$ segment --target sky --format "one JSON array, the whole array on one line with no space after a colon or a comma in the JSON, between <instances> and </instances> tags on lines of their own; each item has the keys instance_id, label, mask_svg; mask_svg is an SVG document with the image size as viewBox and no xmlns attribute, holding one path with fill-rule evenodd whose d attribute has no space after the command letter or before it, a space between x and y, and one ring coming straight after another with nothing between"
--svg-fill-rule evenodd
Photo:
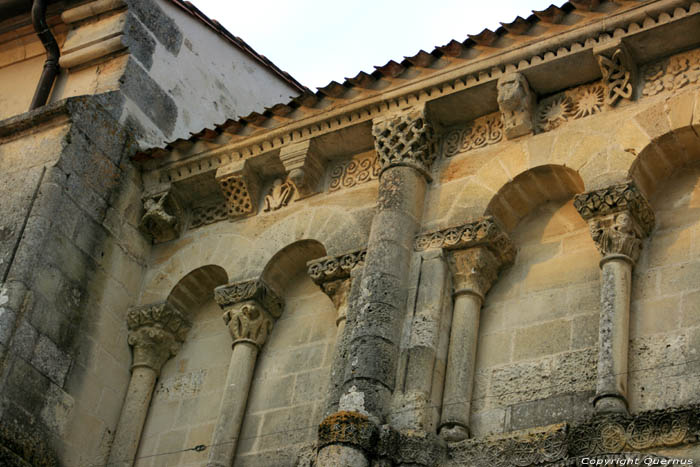
<instances>
[{"instance_id":1,"label":"sky","mask_svg":"<svg viewBox=\"0 0 700 467\"><path fill-rule=\"evenodd\" d=\"M518 16L527 17L534 10L542 10L553 4L552 0L370 0L355 0L348 2L327 0L191 0L195 5L211 18L218 20L222 25L312 90L326 85L333 80L340 82L347 77L353 77L360 71L369 72L393 59L398 62L422 49L429 52L453 39L463 42L469 34L477 34L485 28L494 30L500 26L499 22L510 22ZM564 1L554 1L558 6Z\"/></svg>"}]
</instances>

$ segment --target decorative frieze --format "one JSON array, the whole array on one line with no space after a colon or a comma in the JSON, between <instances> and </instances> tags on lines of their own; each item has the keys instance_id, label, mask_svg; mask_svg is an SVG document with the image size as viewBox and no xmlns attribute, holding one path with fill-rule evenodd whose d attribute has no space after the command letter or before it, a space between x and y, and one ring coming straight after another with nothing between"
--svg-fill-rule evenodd
<instances>
[{"instance_id":1,"label":"decorative frieze","mask_svg":"<svg viewBox=\"0 0 700 467\"><path fill-rule=\"evenodd\" d=\"M581 86L542 100L538 106L537 117L537 126L540 131L550 131L558 127L565 122L582 118L599 113L604 110L606 90L604 85L599 82L592 84Z\"/></svg>"},{"instance_id":2,"label":"decorative frieze","mask_svg":"<svg viewBox=\"0 0 700 467\"><path fill-rule=\"evenodd\" d=\"M146 366L158 373L162 366L169 358L177 353L190 327L189 323L180 312L166 302L130 308L127 315L128 342L133 348L133 367Z\"/></svg>"},{"instance_id":3,"label":"decorative frieze","mask_svg":"<svg viewBox=\"0 0 700 467\"><path fill-rule=\"evenodd\" d=\"M276 319L281 315L284 308L284 300L259 278L251 280L217 287L214 291L214 296L217 303L224 309L246 301L256 301L271 315Z\"/></svg>"},{"instance_id":4,"label":"decorative frieze","mask_svg":"<svg viewBox=\"0 0 700 467\"><path fill-rule=\"evenodd\" d=\"M337 256L329 256L313 260L307 263L308 274L317 285L321 285L327 282L336 280L349 278L353 268L363 265L366 255L366 249L353 252Z\"/></svg>"},{"instance_id":5,"label":"decorative frieze","mask_svg":"<svg viewBox=\"0 0 700 467\"><path fill-rule=\"evenodd\" d=\"M486 246L499 260L503 265L512 263L515 256L515 248L507 235L497 224L492 216L487 216L475 221L459 226L449 228L434 232L418 235L413 246L416 251L423 251L428 249L443 248L447 250L464 249L480 246Z\"/></svg>"},{"instance_id":6,"label":"decorative frieze","mask_svg":"<svg viewBox=\"0 0 700 467\"><path fill-rule=\"evenodd\" d=\"M645 96L652 96L664 91L672 91L680 89L691 83L696 83L700 82L700 50L696 49L691 51L672 56L670 58L647 66L642 69L642 74L644 82L642 93Z\"/></svg>"},{"instance_id":7,"label":"decorative frieze","mask_svg":"<svg viewBox=\"0 0 700 467\"><path fill-rule=\"evenodd\" d=\"M602 80L606 88L605 103L610 106L614 106L618 104L620 100L631 99L633 98L637 72L636 64L633 59L630 52L622 41L619 39L611 43L607 43L600 47L594 49L594 53L598 62L602 76Z\"/></svg>"},{"instance_id":8,"label":"decorative frieze","mask_svg":"<svg viewBox=\"0 0 700 467\"><path fill-rule=\"evenodd\" d=\"M191 218L187 229L193 229L225 220L228 218L228 209L226 203L215 203L209 205L196 207L191 210Z\"/></svg>"},{"instance_id":9,"label":"decorative frieze","mask_svg":"<svg viewBox=\"0 0 700 467\"><path fill-rule=\"evenodd\" d=\"M160 243L172 240L179 236L183 226L183 211L178 201L169 186L166 190L144 197L143 201L144 213L139 224L140 229L151 237L154 243Z\"/></svg>"},{"instance_id":10,"label":"decorative frieze","mask_svg":"<svg viewBox=\"0 0 700 467\"><path fill-rule=\"evenodd\" d=\"M592 237L598 249L604 257L613 254L622 254L636 261L640 252L642 239L649 234L654 224L654 214L648 202L633 182L627 182L575 196L574 205L584 220L588 222Z\"/></svg>"},{"instance_id":11,"label":"decorative frieze","mask_svg":"<svg viewBox=\"0 0 700 467\"><path fill-rule=\"evenodd\" d=\"M545 431L535 432L531 431L519 434L466 440L451 445L450 454L451 460L468 465L518 466L522 467L538 465L568 465L566 461L582 457L615 455L624 452L664 448L697 442L700 435L700 405L686 408L667 409L642 413L635 416L622 416L618 415L598 416L581 424L570 426L565 424L557 425Z\"/></svg>"},{"instance_id":12,"label":"decorative frieze","mask_svg":"<svg viewBox=\"0 0 700 467\"><path fill-rule=\"evenodd\" d=\"M380 171L380 167L376 153L372 152L356 159L351 160L338 163L331 169L330 176L330 181L328 191L333 192L345 188L349 188L377 179Z\"/></svg>"},{"instance_id":13,"label":"decorative frieze","mask_svg":"<svg viewBox=\"0 0 700 467\"><path fill-rule=\"evenodd\" d=\"M531 90L525 76L521 73L510 73L499 78L497 85L498 93L497 101L503 118L505 135L509 139L516 138L528 134L533 133L535 128L533 121L536 108L536 96Z\"/></svg>"},{"instance_id":14,"label":"decorative frieze","mask_svg":"<svg viewBox=\"0 0 700 467\"><path fill-rule=\"evenodd\" d=\"M478 118L471 122L466 127L455 128L447 132L442 139L442 155L445 157L451 157L457 154L485 147L500 142L503 138L503 131L504 125L501 113L495 113Z\"/></svg>"},{"instance_id":15,"label":"decorative frieze","mask_svg":"<svg viewBox=\"0 0 700 467\"><path fill-rule=\"evenodd\" d=\"M241 160L220 168L217 171L216 178L220 185L223 194L226 200L229 219L236 219L256 214L257 210L259 196L260 183L257 176L247 163L247 160Z\"/></svg>"},{"instance_id":16,"label":"decorative frieze","mask_svg":"<svg viewBox=\"0 0 700 467\"><path fill-rule=\"evenodd\" d=\"M402 165L411 166L427 174L437 156L435 131L426 114L425 109L421 109L375 121L372 130L376 150L381 171L393 166Z\"/></svg>"},{"instance_id":17,"label":"decorative frieze","mask_svg":"<svg viewBox=\"0 0 700 467\"><path fill-rule=\"evenodd\" d=\"M294 183L290 180L283 181L280 179L276 179L264 199L264 206L263 211L268 212L277 210L288 205L295 193L296 189Z\"/></svg>"}]
</instances>

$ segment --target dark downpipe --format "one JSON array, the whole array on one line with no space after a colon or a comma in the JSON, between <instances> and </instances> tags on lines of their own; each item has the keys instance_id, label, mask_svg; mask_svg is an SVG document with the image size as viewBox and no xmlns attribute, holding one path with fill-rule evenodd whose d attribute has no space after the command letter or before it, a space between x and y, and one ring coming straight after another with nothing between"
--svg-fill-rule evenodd
<instances>
[{"instance_id":1,"label":"dark downpipe","mask_svg":"<svg viewBox=\"0 0 700 467\"><path fill-rule=\"evenodd\" d=\"M47 52L47 58L29 110L35 109L44 105L47 101L59 69L58 61L60 54L59 48L56 40L50 30L46 21L47 0L34 0L31 13L34 28L43 45Z\"/></svg>"}]
</instances>

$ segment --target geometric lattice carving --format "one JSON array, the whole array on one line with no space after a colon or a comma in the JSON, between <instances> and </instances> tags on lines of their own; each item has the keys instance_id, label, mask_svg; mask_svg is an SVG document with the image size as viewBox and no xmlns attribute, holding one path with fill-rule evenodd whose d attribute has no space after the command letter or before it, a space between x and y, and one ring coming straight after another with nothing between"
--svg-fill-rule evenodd
<instances>
[{"instance_id":1,"label":"geometric lattice carving","mask_svg":"<svg viewBox=\"0 0 700 467\"><path fill-rule=\"evenodd\" d=\"M228 208L227 204L221 203L216 203L211 205L195 207L191 210L191 219L189 223L188 229L193 229L221 221L228 218Z\"/></svg>"},{"instance_id":2,"label":"geometric lattice carving","mask_svg":"<svg viewBox=\"0 0 700 467\"><path fill-rule=\"evenodd\" d=\"M633 99L634 87L636 82L637 68L628 49L619 39L595 49L594 52L600 68L602 76L602 80L605 85L607 90L605 99L606 105L613 106L623 99Z\"/></svg>"},{"instance_id":3,"label":"geometric lattice carving","mask_svg":"<svg viewBox=\"0 0 700 467\"><path fill-rule=\"evenodd\" d=\"M425 113L425 108L390 117L386 120L376 121L372 128L375 146L381 171L393 166L402 165L411 166L422 172L427 176L433 162L437 156L435 132Z\"/></svg>"},{"instance_id":4,"label":"geometric lattice carving","mask_svg":"<svg viewBox=\"0 0 700 467\"><path fill-rule=\"evenodd\" d=\"M481 148L501 141L503 137L503 118L501 113L496 113L477 118L465 127L452 129L445 134L442 139L442 153L444 157L450 157L455 155L455 154Z\"/></svg>"},{"instance_id":5,"label":"geometric lattice carving","mask_svg":"<svg viewBox=\"0 0 700 467\"><path fill-rule=\"evenodd\" d=\"M224 167L220 167L217 171L216 178L220 185L222 191L227 203L229 219L235 219L256 214L257 210L259 190L259 182L257 177L247 164L247 160L241 160Z\"/></svg>"}]
</instances>

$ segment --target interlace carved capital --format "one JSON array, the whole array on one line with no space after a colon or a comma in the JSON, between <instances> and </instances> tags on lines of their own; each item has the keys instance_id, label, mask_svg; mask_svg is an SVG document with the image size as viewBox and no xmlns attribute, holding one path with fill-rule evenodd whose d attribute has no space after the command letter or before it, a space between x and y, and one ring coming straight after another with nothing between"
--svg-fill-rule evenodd
<instances>
[{"instance_id":1,"label":"interlace carved capital","mask_svg":"<svg viewBox=\"0 0 700 467\"><path fill-rule=\"evenodd\" d=\"M504 129L507 139L513 139L534 132L535 127L534 120L536 109L536 96L531 90L525 76L521 73L509 73L501 77L498 81L498 95L497 99L499 107L503 117Z\"/></svg>"},{"instance_id":2,"label":"interlace carved capital","mask_svg":"<svg viewBox=\"0 0 700 467\"><path fill-rule=\"evenodd\" d=\"M253 344L260 348L264 345L276 319L271 315L255 300L248 300L228 307L224 313L223 318L228 328L233 340L233 345L243 342L248 342Z\"/></svg>"},{"instance_id":3,"label":"interlace carved capital","mask_svg":"<svg viewBox=\"0 0 700 467\"><path fill-rule=\"evenodd\" d=\"M429 170L437 156L437 140L434 129L427 117L425 110L421 109L383 119L374 123L372 131L379 164L382 172L391 166L405 165L415 168L423 173L430 180Z\"/></svg>"},{"instance_id":4,"label":"interlace carved capital","mask_svg":"<svg viewBox=\"0 0 700 467\"><path fill-rule=\"evenodd\" d=\"M655 218L651 206L633 182L627 182L602 189L576 195L574 205L583 219L588 222L592 237L600 253L605 257L613 255L624 255L634 262L638 259L641 249L642 241L650 232L653 227Z\"/></svg>"},{"instance_id":5,"label":"interlace carved capital","mask_svg":"<svg viewBox=\"0 0 700 467\"><path fill-rule=\"evenodd\" d=\"M601 71L603 83L606 85L607 91L605 100L607 105L611 106L615 106L620 100L633 98L635 84L637 80L637 67L629 51L622 41L618 40L611 43L605 44L595 49L594 53L598 62Z\"/></svg>"},{"instance_id":6,"label":"interlace carved capital","mask_svg":"<svg viewBox=\"0 0 700 467\"><path fill-rule=\"evenodd\" d=\"M182 217L182 209L171 189L167 189L158 193L149 195L143 198L144 215L142 217L139 224L140 229L151 237L154 243L160 243L172 240L179 236L183 226Z\"/></svg>"},{"instance_id":7,"label":"interlace carved capital","mask_svg":"<svg viewBox=\"0 0 700 467\"><path fill-rule=\"evenodd\" d=\"M463 293L470 293L478 295L482 300L497 278L501 263L490 250L486 246L481 246L460 250L454 250L450 252L449 259L449 264L453 279L455 295Z\"/></svg>"},{"instance_id":8,"label":"interlace carved capital","mask_svg":"<svg viewBox=\"0 0 700 467\"><path fill-rule=\"evenodd\" d=\"M217 171L216 177L226 201L228 214L229 219L233 220L244 217L255 215L257 211L258 202L259 198L260 184L258 177L246 162L248 160L241 160L228 165L220 167Z\"/></svg>"},{"instance_id":9,"label":"interlace carved capital","mask_svg":"<svg viewBox=\"0 0 700 467\"><path fill-rule=\"evenodd\" d=\"M163 364L178 351L191 325L180 312L167 302L153 304L131 308L127 314L128 342L133 350L133 363L132 367L145 366L159 372Z\"/></svg>"},{"instance_id":10,"label":"interlace carved capital","mask_svg":"<svg viewBox=\"0 0 700 467\"><path fill-rule=\"evenodd\" d=\"M459 226L423 234L417 236L414 245L415 251L423 251L438 248L450 250L466 249L481 246L487 247L503 266L511 264L515 257L516 250L508 235L503 231L492 216L486 216L475 221Z\"/></svg>"}]
</instances>

